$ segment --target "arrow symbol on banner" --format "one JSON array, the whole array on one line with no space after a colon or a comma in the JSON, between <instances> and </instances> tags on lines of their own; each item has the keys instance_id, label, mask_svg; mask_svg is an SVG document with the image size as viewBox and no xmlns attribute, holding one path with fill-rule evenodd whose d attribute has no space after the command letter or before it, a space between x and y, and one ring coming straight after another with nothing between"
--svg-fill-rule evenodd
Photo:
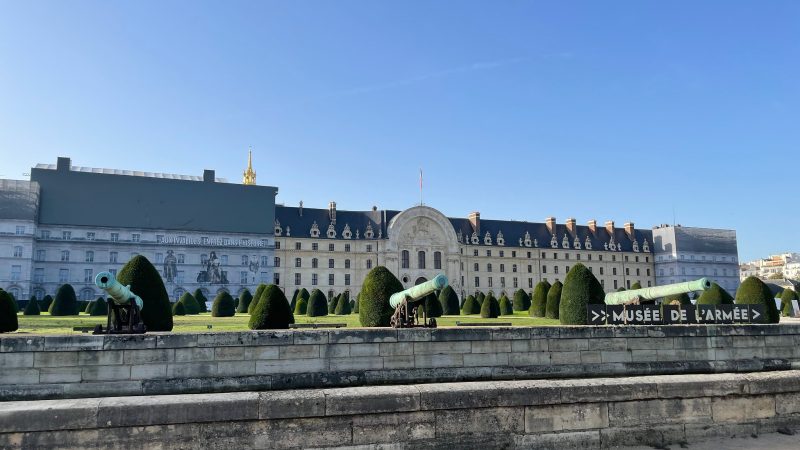
<instances>
[{"instance_id":1,"label":"arrow symbol on banner","mask_svg":"<svg viewBox=\"0 0 800 450\"><path fill-rule=\"evenodd\" d=\"M601 311L601 312L599 315L597 311L592 311L593 317L592 316L592 321L597 321L599 318L601 321L605 321L607 316L606 312L605 311Z\"/></svg>"},{"instance_id":2,"label":"arrow symbol on banner","mask_svg":"<svg viewBox=\"0 0 800 450\"><path fill-rule=\"evenodd\" d=\"M759 313L756 309L752 309L752 320L754 321L760 317L761 317L761 313Z\"/></svg>"}]
</instances>

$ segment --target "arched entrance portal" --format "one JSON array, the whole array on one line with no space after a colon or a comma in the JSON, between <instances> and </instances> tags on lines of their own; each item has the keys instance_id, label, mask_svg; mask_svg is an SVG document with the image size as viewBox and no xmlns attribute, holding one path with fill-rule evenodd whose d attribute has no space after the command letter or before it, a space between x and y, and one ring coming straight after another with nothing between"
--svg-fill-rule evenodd
<instances>
[{"instance_id":1,"label":"arched entrance portal","mask_svg":"<svg viewBox=\"0 0 800 450\"><path fill-rule=\"evenodd\" d=\"M415 286L418 285L419 285L428 281L427 278L423 277L418 277L415 282Z\"/></svg>"}]
</instances>

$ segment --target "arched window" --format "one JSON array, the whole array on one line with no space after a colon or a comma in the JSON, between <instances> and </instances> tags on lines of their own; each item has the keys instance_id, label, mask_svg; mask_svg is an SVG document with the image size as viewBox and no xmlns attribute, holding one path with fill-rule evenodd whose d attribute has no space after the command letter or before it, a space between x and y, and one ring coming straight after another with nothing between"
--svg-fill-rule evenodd
<instances>
[{"instance_id":1,"label":"arched window","mask_svg":"<svg viewBox=\"0 0 800 450\"><path fill-rule=\"evenodd\" d=\"M407 250L403 250L401 254L402 263L401 267L405 269L409 269L409 258L410 256L408 251Z\"/></svg>"},{"instance_id":2,"label":"arched window","mask_svg":"<svg viewBox=\"0 0 800 450\"><path fill-rule=\"evenodd\" d=\"M174 297L176 301L180 299L186 291L182 288L176 288L173 292L173 297Z\"/></svg>"},{"instance_id":3,"label":"arched window","mask_svg":"<svg viewBox=\"0 0 800 450\"><path fill-rule=\"evenodd\" d=\"M442 252L437 251L435 252L434 253L434 269L440 270L442 268L441 253Z\"/></svg>"},{"instance_id":4,"label":"arched window","mask_svg":"<svg viewBox=\"0 0 800 450\"><path fill-rule=\"evenodd\" d=\"M418 254L418 268L421 269L425 269L426 267L426 256L424 251L419 251Z\"/></svg>"},{"instance_id":5,"label":"arched window","mask_svg":"<svg viewBox=\"0 0 800 450\"><path fill-rule=\"evenodd\" d=\"M318 268L318 260L317 258L313 258L312 261L312 268Z\"/></svg>"}]
</instances>

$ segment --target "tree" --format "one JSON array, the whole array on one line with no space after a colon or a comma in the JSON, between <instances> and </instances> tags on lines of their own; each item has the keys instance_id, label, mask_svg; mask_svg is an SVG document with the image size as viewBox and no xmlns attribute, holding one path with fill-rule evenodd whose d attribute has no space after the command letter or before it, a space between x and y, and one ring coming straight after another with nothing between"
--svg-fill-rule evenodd
<instances>
[{"instance_id":1,"label":"tree","mask_svg":"<svg viewBox=\"0 0 800 450\"><path fill-rule=\"evenodd\" d=\"M485 299L486 295L480 291L478 291L475 296L475 298L479 306L483 306L482 305Z\"/></svg>"},{"instance_id":2,"label":"tree","mask_svg":"<svg viewBox=\"0 0 800 450\"><path fill-rule=\"evenodd\" d=\"M789 288L784 290L780 296L781 300L781 309L782 315L786 317L790 317L794 316L794 309L792 304L792 300L798 300L798 295L793 289Z\"/></svg>"},{"instance_id":3,"label":"tree","mask_svg":"<svg viewBox=\"0 0 800 450\"><path fill-rule=\"evenodd\" d=\"M43 298L42 302L40 305L40 310L43 311L49 311L49 309L53 301L53 298L49 295L45 295Z\"/></svg>"},{"instance_id":4,"label":"tree","mask_svg":"<svg viewBox=\"0 0 800 450\"><path fill-rule=\"evenodd\" d=\"M307 314L308 306L308 302L304 297L300 296L298 296L294 311L294 315L305 315Z\"/></svg>"},{"instance_id":5,"label":"tree","mask_svg":"<svg viewBox=\"0 0 800 450\"><path fill-rule=\"evenodd\" d=\"M756 277L750 276L742 282L737 291L735 301L736 304L748 304L763 305L765 310L765 321L768 323L778 323L780 320L780 315L775 304L774 298L768 286L762 281Z\"/></svg>"},{"instance_id":6,"label":"tree","mask_svg":"<svg viewBox=\"0 0 800 450\"><path fill-rule=\"evenodd\" d=\"M323 292L318 289L314 289L311 294L311 296L308 303L307 314L310 317L317 317L326 316L328 313L328 303L326 298Z\"/></svg>"},{"instance_id":7,"label":"tree","mask_svg":"<svg viewBox=\"0 0 800 450\"><path fill-rule=\"evenodd\" d=\"M290 304L281 290L277 285L271 284L263 289L260 295L261 297L256 307L251 314L248 325L250 329L258 330L267 329L288 329L290 324L295 323L294 316L290 308Z\"/></svg>"},{"instance_id":8,"label":"tree","mask_svg":"<svg viewBox=\"0 0 800 450\"><path fill-rule=\"evenodd\" d=\"M519 289L514 293L512 305L514 311L527 311L530 307L531 302L529 297L527 293L523 289Z\"/></svg>"},{"instance_id":9,"label":"tree","mask_svg":"<svg viewBox=\"0 0 800 450\"><path fill-rule=\"evenodd\" d=\"M461 313L463 315L479 314L480 312L481 306L473 295L468 295L463 305Z\"/></svg>"},{"instance_id":10,"label":"tree","mask_svg":"<svg viewBox=\"0 0 800 450\"><path fill-rule=\"evenodd\" d=\"M247 307L247 312L251 315L256 307L258 302L261 300L263 291L266 289L267 285L261 282L257 287L255 293Z\"/></svg>"},{"instance_id":11,"label":"tree","mask_svg":"<svg viewBox=\"0 0 800 450\"><path fill-rule=\"evenodd\" d=\"M642 289L642 286L640 282L638 281L636 281L631 287L631 288L629 289L634 290Z\"/></svg>"},{"instance_id":12,"label":"tree","mask_svg":"<svg viewBox=\"0 0 800 450\"><path fill-rule=\"evenodd\" d=\"M248 312L249 306L252 301L253 297L249 290L246 287L241 294L239 298L240 300L237 306L237 312L244 313Z\"/></svg>"},{"instance_id":13,"label":"tree","mask_svg":"<svg viewBox=\"0 0 800 450\"><path fill-rule=\"evenodd\" d=\"M367 327L382 327L389 326L391 317L395 310L389 305L389 299L391 295L403 290L403 287L399 280L384 266L377 266L368 273L363 282L359 300L359 320L362 326Z\"/></svg>"},{"instance_id":14,"label":"tree","mask_svg":"<svg viewBox=\"0 0 800 450\"><path fill-rule=\"evenodd\" d=\"M185 292L178 301L184 305L185 314L190 315L194 315L199 314L200 310L200 306L196 299L189 292Z\"/></svg>"},{"instance_id":15,"label":"tree","mask_svg":"<svg viewBox=\"0 0 800 450\"><path fill-rule=\"evenodd\" d=\"M548 291L546 303L546 308L545 317L553 319L559 319L559 312L560 304L562 293L563 285L560 281L556 281L551 287Z\"/></svg>"},{"instance_id":16,"label":"tree","mask_svg":"<svg viewBox=\"0 0 800 450\"><path fill-rule=\"evenodd\" d=\"M200 312L203 313L208 312L207 304L208 300L205 296L200 288L198 288L194 291L193 295L200 308Z\"/></svg>"},{"instance_id":17,"label":"tree","mask_svg":"<svg viewBox=\"0 0 800 450\"><path fill-rule=\"evenodd\" d=\"M547 281L541 281L535 286L533 296L529 310L529 315L533 317L544 317L546 313L547 294L551 286Z\"/></svg>"},{"instance_id":18,"label":"tree","mask_svg":"<svg viewBox=\"0 0 800 450\"><path fill-rule=\"evenodd\" d=\"M439 295L439 300L442 307L442 315L458 315L460 312L460 306L458 297L452 287L448 285L443 289Z\"/></svg>"},{"instance_id":19,"label":"tree","mask_svg":"<svg viewBox=\"0 0 800 450\"><path fill-rule=\"evenodd\" d=\"M499 300L499 309L500 315L513 315L514 311L513 308L512 303L504 293Z\"/></svg>"},{"instance_id":20,"label":"tree","mask_svg":"<svg viewBox=\"0 0 800 450\"><path fill-rule=\"evenodd\" d=\"M359 292L356 297L355 301L352 308L353 313L358 314L359 312L359 305L361 297L361 292Z\"/></svg>"},{"instance_id":21,"label":"tree","mask_svg":"<svg viewBox=\"0 0 800 450\"><path fill-rule=\"evenodd\" d=\"M702 292L696 303L701 305L733 304L735 299L724 289L716 283L712 283L710 288Z\"/></svg>"},{"instance_id":22,"label":"tree","mask_svg":"<svg viewBox=\"0 0 800 450\"><path fill-rule=\"evenodd\" d=\"M480 314L482 318L496 318L500 315L500 311L499 304L496 298L490 293L486 296L485 296L483 304L481 305Z\"/></svg>"},{"instance_id":23,"label":"tree","mask_svg":"<svg viewBox=\"0 0 800 450\"><path fill-rule=\"evenodd\" d=\"M334 313L337 315L347 315L351 313L351 303L349 297L348 291L344 291L339 297Z\"/></svg>"},{"instance_id":24,"label":"tree","mask_svg":"<svg viewBox=\"0 0 800 450\"><path fill-rule=\"evenodd\" d=\"M92 303L92 308L89 312L90 316L107 316L108 312L108 307L107 300L100 296L97 300Z\"/></svg>"},{"instance_id":25,"label":"tree","mask_svg":"<svg viewBox=\"0 0 800 450\"><path fill-rule=\"evenodd\" d=\"M578 263L572 267L565 278L560 297L558 317L562 325L583 325L587 324L587 305L592 304L605 304L605 293L601 284L595 277L592 272L580 263Z\"/></svg>"},{"instance_id":26,"label":"tree","mask_svg":"<svg viewBox=\"0 0 800 450\"><path fill-rule=\"evenodd\" d=\"M691 305L691 300L689 297L688 293L682 293L680 294L676 294L664 297L662 304L669 305Z\"/></svg>"},{"instance_id":27,"label":"tree","mask_svg":"<svg viewBox=\"0 0 800 450\"><path fill-rule=\"evenodd\" d=\"M13 306L11 295L0 288L0 333L16 331L18 328L18 318Z\"/></svg>"},{"instance_id":28,"label":"tree","mask_svg":"<svg viewBox=\"0 0 800 450\"><path fill-rule=\"evenodd\" d=\"M220 291L212 303L212 309L211 313L212 317L234 317L236 310L234 301L231 295L225 291Z\"/></svg>"},{"instance_id":29,"label":"tree","mask_svg":"<svg viewBox=\"0 0 800 450\"><path fill-rule=\"evenodd\" d=\"M185 308L184 304L182 302L178 301L172 305L172 315L175 316L182 316L186 315Z\"/></svg>"},{"instance_id":30,"label":"tree","mask_svg":"<svg viewBox=\"0 0 800 450\"><path fill-rule=\"evenodd\" d=\"M117 274L117 281L123 285L130 285L131 291L140 297L143 302L141 317L148 331L171 331L173 326L169 297L160 274L147 258L141 255L137 255L127 262Z\"/></svg>"},{"instance_id":31,"label":"tree","mask_svg":"<svg viewBox=\"0 0 800 450\"><path fill-rule=\"evenodd\" d=\"M51 304L49 311L52 316L63 316L78 315L79 312L77 300L75 292L73 288L70 284L64 284L59 287L54 300Z\"/></svg>"},{"instance_id":32,"label":"tree","mask_svg":"<svg viewBox=\"0 0 800 450\"><path fill-rule=\"evenodd\" d=\"M27 316L30 315L40 315L41 311L37 300L35 296L32 296L25 308L23 314Z\"/></svg>"}]
</instances>

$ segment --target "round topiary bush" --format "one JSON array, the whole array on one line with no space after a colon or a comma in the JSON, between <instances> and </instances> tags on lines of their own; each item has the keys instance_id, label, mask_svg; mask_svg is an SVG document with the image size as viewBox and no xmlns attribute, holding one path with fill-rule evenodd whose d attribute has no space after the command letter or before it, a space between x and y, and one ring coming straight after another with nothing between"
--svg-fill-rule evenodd
<instances>
[{"instance_id":1,"label":"round topiary bush","mask_svg":"<svg viewBox=\"0 0 800 450\"><path fill-rule=\"evenodd\" d=\"M280 288L277 285L271 284L261 291L261 297L256 307L251 314L248 325L250 329L258 330L267 329L288 329L290 324L295 323L294 316L290 308L289 302Z\"/></svg>"},{"instance_id":2,"label":"round topiary bush","mask_svg":"<svg viewBox=\"0 0 800 450\"><path fill-rule=\"evenodd\" d=\"M23 314L27 316L30 315L40 315L41 311L39 305L39 303L35 296L32 296L25 308Z\"/></svg>"},{"instance_id":3,"label":"round topiary bush","mask_svg":"<svg viewBox=\"0 0 800 450\"><path fill-rule=\"evenodd\" d=\"M326 297L323 292L318 289L314 289L311 294L310 298L308 302L307 312L306 314L310 317L320 317L328 315L328 303Z\"/></svg>"},{"instance_id":4,"label":"round topiary bush","mask_svg":"<svg viewBox=\"0 0 800 450\"><path fill-rule=\"evenodd\" d=\"M530 306L530 300L526 292L522 289L519 289L514 293L512 305L514 311L525 311L529 310Z\"/></svg>"},{"instance_id":5,"label":"round topiary bush","mask_svg":"<svg viewBox=\"0 0 800 450\"><path fill-rule=\"evenodd\" d=\"M590 270L586 268L583 264L578 263L571 268L566 277L562 289L561 287L558 318L563 325L583 325L587 324L587 305L592 304L605 304L605 293L601 284L595 277Z\"/></svg>"},{"instance_id":6,"label":"round topiary bush","mask_svg":"<svg viewBox=\"0 0 800 450\"><path fill-rule=\"evenodd\" d=\"M499 309L500 315L513 315L514 311L513 308L512 303L504 293L499 300Z\"/></svg>"},{"instance_id":7,"label":"round topiary bush","mask_svg":"<svg viewBox=\"0 0 800 450\"><path fill-rule=\"evenodd\" d=\"M205 296L200 288L199 288L194 291L193 296L198 304L200 308L200 312L203 313L208 312L207 304L208 300Z\"/></svg>"},{"instance_id":8,"label":"round topiary bush","mask_svg":"<svg viewBox=\"0 0 800 450\"><path fill-rule=\"evenodd\" d=\"M691 300L687 292L680 294L676 294L665 297L661 304L670 305L692 305Z\"/></svg>"},{"instance_id":9,"label":"round topiary bush","mask_svg":"<svg viewBox=\"0 0 800 450\"><path fill-rule=\"evenodd\" d=\"M461 314L464 315L479 314L481 306L477 301L477 299L472 295L468 295L465 300L464 304L462 306Z\"/></svg>"},{"instance_id":10,"label":"round topiary bush","mask_svg":"<svg viewBox=\"0 0 800 450\"><path fill-rule=\"evenodd\" d=\"M700 305L734 304L734 298L724 289L716 283L712 282L711 287L708 289L702 292L696 303Z\"/></svg>"},{"instance_id":11,"label":"round topiary bush","mask_svg":"<svg viewBox=\"0 0 800 450\"><path fill-rule=\"evenodd\" d=\"M199 314L200 310L199 304L195 298L190 293L186 292L180 297L179 302L184 305L184 310L186 315L194 315Z\"/></svg>"},{"instance_id":12,"label":"round topiary bush","mask_svg":"<svg viewBox=\"0 0 800 450\"><path fill-rule=\"evenodd\" d=\"M249 290L246 287L240 295L239 302L237 305L237 312L242 313L248 313L249 306L252 301L253 297Z\"/></svg>"},{"instance_id":13,"label":"round topiary bush","mask_svg":"<svg viewBox=\"0 0 800 450\"><path fill-rule=\"evenodd\" d=\"M70 284L65 284L60 286L57 292L54 300L51 304L49 311L51 316L65 316L78 315L79 313L78 304L75 292L73 288Z\"/></svg>"},{"instance_id":14,"label":"round topiary bush","mask_svg":"<svg viewBox=\"0 0 800 450\"><path fill-rule=\"evenodd\" d=\"M349 294L345 291L340 296L335 309L334 312L337 315L347 315L351 313L351 302L349 298Z\"/></svg>"},{"instance_id":15,"label":"round topiary bush","mask_svg":"<svg viewBox=\"0 0 800 450\"><path fill-rule=\"evenodd\" d=\"M535 287L529 310L529 315L533 317L545 317L546 313L546 305L548 292L551 286L547 281L540 281Z\"/></svg>"},{"instance_id":16,"label":"round topiary bush","mask_svg":"<svg viewBox=\"0 0 800 450\"><path fill-rule=\"evenodd\" d=\"M132 292L141 297L143 304L141 313L142 319L148 331L171 331L173 326L171 307L167 292L160 274L147 258L138 254L124 265L116 277L118 282L124 285L130 285Z\"/></svg>"},{"instance_id":17,"label":"round topiary bush","mask_svg":"<svg viewBox=\"0 0 800 450\"><path fill-rule=\"evenodd\" d=\"M294 311L294 315L307 315L308 305L308 301L304 298L302 296L298 296L295 307Z\"/></svg>"},{"instance_id":18,"label":"round topiary bush","mask_svg":"<svg viewBox=\"0 0 800 450\"><path fill-rule=\"evenodd\" d=\"M403 287L399 280L384 266L377 266L368 273L363 282L359 300L359 320L361 325L365 327L382 327L389 326L391 317L395 311L389 304L389 299L392 294L402 291Z\"/></svg>"},{"instance_id":19,"label":"round topiary bush","mask_svg":"<svg viewBox=\"0 0 800 450\"><path fill-rule=\"evenodd\" d=\"M234 299L228 292L222 291L217 295L212 303L211 316L214 317L233 317L236 311Z\"/></svg>"},{"instance_id":20,"label":"round topiary bush","mask_svg":"<svg viewBox=\"0 0 800 450\"><path fill-rule=\"evenodd\" d=\"M460 314L460 306L458 297L452 287L448 285L440 292L439 297L439 302L442 307L442 315L456 315Z\"/></svg>"},{"instance_id":21,"label":"round topiary bush","mask_svg":"<svg viewBox=\"0 0 800 450\"><path fill-rule=\"evenodd\" d=\"M796 292L792 289L785 289L781 294L781 312L784 317L792 317L794 314L794 309L792 304L792 300L797 300L798 296Z\"/></svg>"},{"instance_id":22,"label":"round topiary bush","mask_svg":"<svg viewBox=\"0 0 800 450\"><path fill-rule=\"evenodd\" d=\"M172 305L172 315L175 316L182 316L186 315L185 308L185 306L179 300Z\"/></svg>"},{"instance_id":23,"label":"round topiary bush","mask_svg":"<svg viewBox=\"0 0 800 450\"><path fill-rule=\"evenodd\" d=\"M12 300L11 295L0 288L0 333L16 331L18 328L18 319Z\"/></svg>"},{"instance_id":24,"label":"round topiary bush","mask_svg":"<svg viewBox=\"0 0 800 450\"><path fill-rule=\"evenodd\" d=\"M780 319L780 315L774 300L773 294L765 283L756 277L750 276L742 282L737 291L735 299L735 304L750 304L763 305L765 310L765 323L779 323Z\"/></svg>"},{"instance_id":25,"label":"round topiary bush","mask_svg":"<svg viewBox=\"0 0 800 450\"><path fill-rule=\"evenodd\" d=\"M485 296L483 304L481 305L480 314L482 318L495 318L499 317L500 313L499 303L495 297L490 293Z\"/></svg>"},{"instance_id":26,"label":"round topiary bush","mask_svg":"<svg viewBox=\"0 0 800 450\"><path fill-rule=\"evenodd\" d=\"M101 297L92 303L92 308L89 312L90 316L107 316L108 312L108 307L107 300Z\"/></svg>"},{"instance_id":27,"label":"round topiary bush","mask_svg":"<svg viewBox=\"0 0 800 450\"><path fill-rule=\"evenodd\" d=\"M563 285L560 281L556 281L550 288L547 295L545 317L552 319L559 319L559 314L560 302L562 293Z\"/></svg>"},{"instance_id":28,"label":"round topiary bush","mask_svg":"<svg viewBox=\"0 0 800 450\"><path fill-rule=\"evenodd\" d=\"M45 295L42 300L40 306L40 310L43 311L49 311L49 309L53 301L53 298L49 295Z\"/></svg>"},{"instance_id":29,"label":"round topiary bush","mask_svg":"<svg viewBox=\"0 0 800 450\"><path fill-rule=\"evenodd\" d=\"M268 285L261 283L257 287L255 293L247 307L247 311L250 315L254 311L258 303L262 297L262 294Z\"/></svg>"},{"instance_id":30,"label":"round topiary bush","mask_svg":"<svg viewBox=\"0 0 800 450\"><path fill-rule=\"evenodd\" d=\"M627 290L623 287L620 287L616 289L616 292L623 292Z\"/></svg>"}]
</instances>

